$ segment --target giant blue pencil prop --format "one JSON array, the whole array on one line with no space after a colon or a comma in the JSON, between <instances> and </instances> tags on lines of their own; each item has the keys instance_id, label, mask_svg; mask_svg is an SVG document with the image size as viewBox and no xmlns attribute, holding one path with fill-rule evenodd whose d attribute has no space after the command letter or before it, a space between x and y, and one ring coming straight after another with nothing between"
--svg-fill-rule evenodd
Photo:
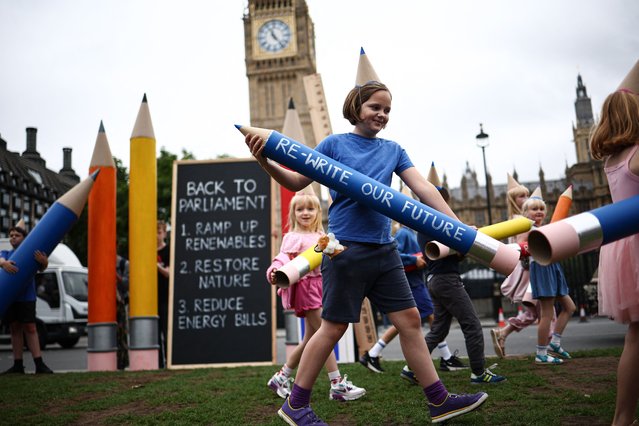
<instances>
[{"instance_id":1,"label":"giant blue pencil prop","mask_svg":"<svg viewBox=\"0 0 639 426\"><path fill-rule=\"evenodd\" d=\"M528 249L536 261L542 265L546 265L589 251L596 249L605 244L639 233L639 195L564 219L538 228L530 232L528 239Z\"/></svg>"},{"instance_id":2,"label":"giant blue pencil prop","mask_svg":"<svg viewBox=\"0 0 639 426\"><path fill-rule=\"evenodd\" d=\"M244 134L257 134L265 140L264 152L265 156L302 174L364 205L438 241L454 249L461 254L466 254L480 262L506 275L511 274L519 259L519 253L512 248L470 227L399 192L289 138L276 131L253 127L235 125Z\"/></svg>"},{"instance_id":3,"label":"giant blue pencil prop","mask_svg":"<svg viewBox=\"0 0 639 426\"><path fill-rule=\"evenodd\" d=\"M81 213L83 208L87 201L90 190L97 176L99 171L95 171L92 175L76 185L55 201L9 259L14 261L18 269L15 274L11 274L0 268L0 316L4 315L7 309L30 282L40 266L34 257L34 251L43 251L48 257L77 220Z\"/></svg>"}]
</instances>

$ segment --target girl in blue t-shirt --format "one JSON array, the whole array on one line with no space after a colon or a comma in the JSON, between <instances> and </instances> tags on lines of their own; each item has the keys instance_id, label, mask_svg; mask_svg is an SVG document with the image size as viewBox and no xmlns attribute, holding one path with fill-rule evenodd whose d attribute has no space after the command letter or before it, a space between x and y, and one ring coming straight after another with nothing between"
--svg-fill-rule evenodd
<instances>
[{"instance_id":1,"label":"girl in blue t-shirt","mask_svg":"<svg viewBox=\"0 0 639 426\"><path fill-rule=\"evenodd\" d=\"M323 279L323 309L321 326L309 341L302 356L294 386L289 397L279 411L279 415L291 425L306 424L322 424L310 407L311 389L329 353L347 329L348 324L359 321L362 302L365 296L385 313L400 333L400 342L404 356L424 390L433 422L439 422L470 411L481 405L488 396L484 392L468 395L450 395L440 380L432 361L422 333L420 316L415 304L396 245L391 236L391 219L335 191L331 190L332 204L329 210L329 229L347 249L332 258L324 257L321 268ZM390 185L393 173L397 174L424 203L452 217L457 218L434 186L417 171L403 148L397 143L376 137L378 133L387 126L391 109L391 93L384 84L372 81L350 90L343 105L343 115L355 127L352 133L329 136L316 147L317 151L386 185ZM264 141L259 135L247 134L245 141L260 165L278 182L292 191L298 191L310 184L312 179L272 163L263 156Z\"/></svg>"}]
</instances>

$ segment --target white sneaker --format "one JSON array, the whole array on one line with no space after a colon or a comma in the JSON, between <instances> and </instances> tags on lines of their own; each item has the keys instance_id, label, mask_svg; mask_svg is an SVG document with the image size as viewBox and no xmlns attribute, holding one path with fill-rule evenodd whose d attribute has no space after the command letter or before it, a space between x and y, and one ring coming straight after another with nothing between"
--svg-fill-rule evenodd
<instances>
[{"instance_id":1,"label":"white sneaker","mask_svg":"<svg viewBox=\"0 0 639 426\"><path fill-rule=\"evenodd\" d=\"M291 383L293 379L285 376L279 372L276 372L271 378L268 382L267 385L270 389L283 399L286 399L290 395L291 391Z\"/></svg>"},{"instance_id":2,"label":"white sneaker","mask_svg":"<svg viewBox=\"0 0 639 426\"><path fill-rule=\"evenodd\" d=\"M360 398L365 395L366 391L364 388L357 387L347 380L347 375L344 375L341 381L336 383L335 384L331 383L331 388L329 394L329 399L332 400L346 401L355 400Z\"/></svg>"}]
</instances>

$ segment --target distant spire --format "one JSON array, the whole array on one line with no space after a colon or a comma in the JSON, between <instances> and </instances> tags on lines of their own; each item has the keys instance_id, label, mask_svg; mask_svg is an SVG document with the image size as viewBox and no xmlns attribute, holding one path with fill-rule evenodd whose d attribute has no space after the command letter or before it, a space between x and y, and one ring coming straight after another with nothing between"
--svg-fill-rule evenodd
<instances>
[{"instance_id":1,"label":"distant spire","mask_svg":"<svg viewBox=\"0 0 639 426\"><path fill-rule=\"evenodd\" d=\"M288 109L295 109L295 105L292 97L290 97L288 107Z\"/></svg>"},{"instance_id":2,"label":"distant spire","mask_svg":"<svg viewBox=\"0 0 639 426\"><path fill-rule=\"evenodd\" d=\"M576 90L577 98L586 98L588 97L587 93L587 89L583 83L582 78L580 74L578 74L577 82L577 86Z\"/></svg>"}]
</instances>

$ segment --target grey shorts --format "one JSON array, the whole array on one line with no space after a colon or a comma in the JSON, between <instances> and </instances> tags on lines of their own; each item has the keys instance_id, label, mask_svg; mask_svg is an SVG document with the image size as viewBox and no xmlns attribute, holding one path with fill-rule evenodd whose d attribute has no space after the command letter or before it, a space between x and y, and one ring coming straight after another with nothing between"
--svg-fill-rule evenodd
<instances>
[{"instance_id":1,"label":"grey shorts","mask_svg":"<svg viewBox=\"0 0 639 426\"><path fill-rule=\"evenodd\" d=\"M345 241L340 241L347 249L331 259L327 256L323 257L321 269L323 280L323 305L322 318L331 321L341 323L354 323L359 322L362 302L365 296L381 311L385 313L394 312L412 308L416 306L395 242L380 245Z\"/></svg>"}]
</instances>

